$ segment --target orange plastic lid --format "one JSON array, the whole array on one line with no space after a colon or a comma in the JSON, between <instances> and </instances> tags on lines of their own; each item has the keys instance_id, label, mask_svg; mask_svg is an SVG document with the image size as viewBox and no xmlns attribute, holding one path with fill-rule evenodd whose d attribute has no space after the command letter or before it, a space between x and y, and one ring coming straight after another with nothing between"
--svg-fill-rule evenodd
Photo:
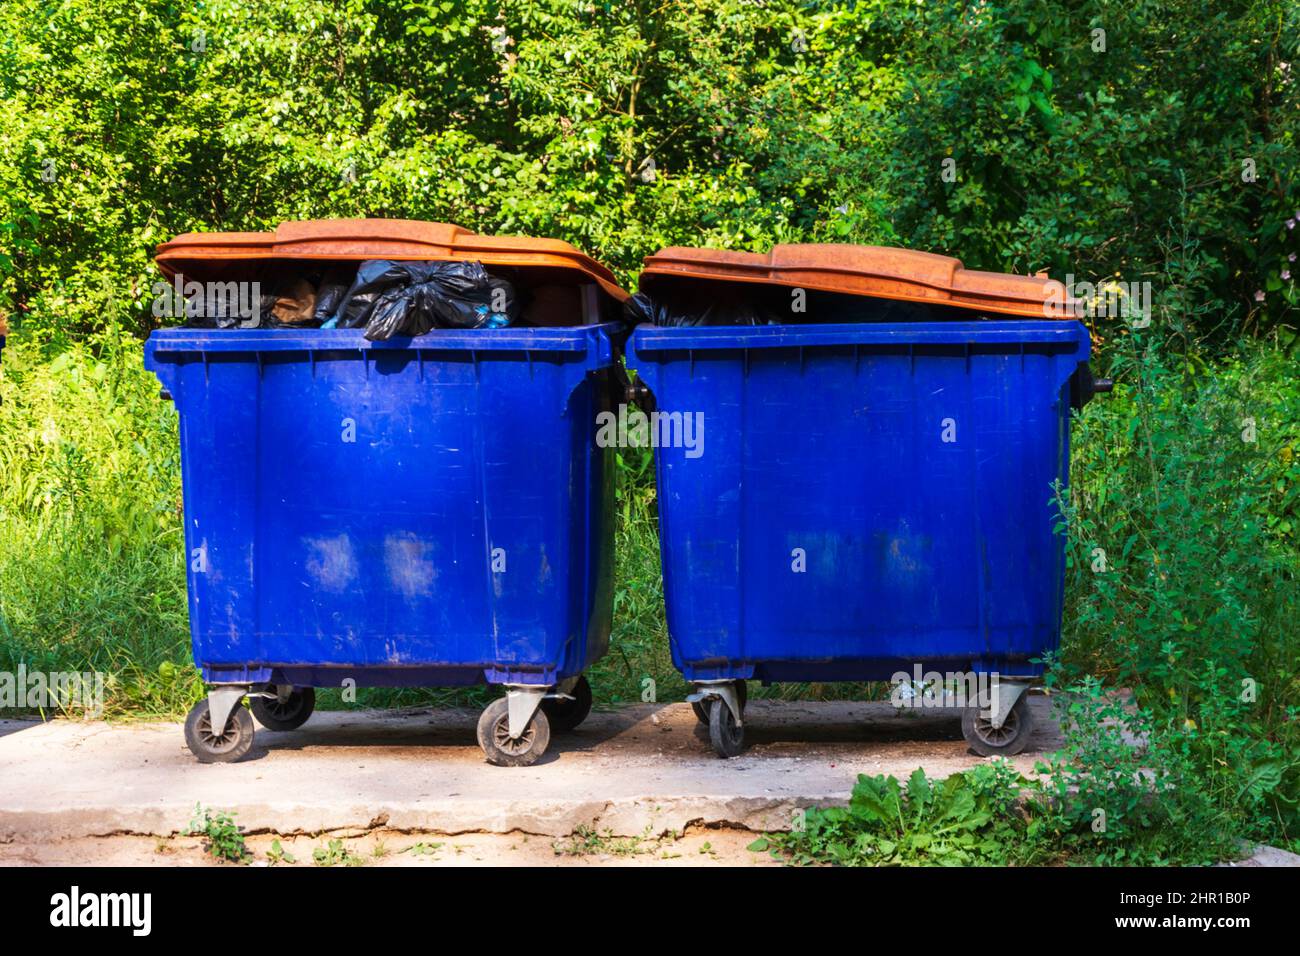
<instances>
[{"instance_id":1,"label":"orange plastic lid","mask_svg":"<svg viewBox=\"0 0 1300 956\"><path fill-rule=\"evenodd\" d=\"M550 239L481 236L453 224L407 220L372 219L289 221L279 224L274 232L187 233L157 247L156 263L170 280L178 273L201 282L229 276L232 268L247 263L287 263L307 261L420 260L478 261L487 266L510 266L560 282L595 282L605 292L620 302L629 297L609 270L564 241Z\"/></svg>"},{"instance_id":2,"label":"orange plastic lid","mask_svg":"<svg viewBox=\"0 0 1300 956\"><path fill-rule=\"evenodd\" d=\"M797 244L775 246L768 254L670 246L646 258L639 287L649 294L670 289L688 293L692 284L702 281L772 285L895 300L936 304L989 312L1039 318L1076 318L1076 300L1070 298L1063 283L1041 275L1033 277L967 270L957 258L923 252L885 247L835 244Z\"/></svg>"}]
</instances>

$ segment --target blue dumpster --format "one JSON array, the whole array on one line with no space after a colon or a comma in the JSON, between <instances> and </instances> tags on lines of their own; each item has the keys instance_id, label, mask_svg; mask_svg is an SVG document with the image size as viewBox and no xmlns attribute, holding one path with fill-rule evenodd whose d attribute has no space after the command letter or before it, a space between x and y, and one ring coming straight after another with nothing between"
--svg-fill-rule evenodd
<instances>
[{"instance_id":1,"label":"blue dumpster","mask_svg":"<svg viewBox=\"0 0 1300 956\"><path fill-rule=\"evenodd\" d=\"M312 711L315 687L505 685L508 694L485 710L478 736L490 761L507 765L530 764L545 751L552 726L570 730L590 709L590 690L581 672L607 650L612 604L612 472L606 453L594 445L596 415L611 402L612 323L567 327L432 331L425 335L369 342L361 329L169 329L152 333L144 359L176 404L180 423L189 608L194 658L211 690L187 723L187 739L200 761L238 760L251 746L252 724L243 697L264 727L281 731L298 727ZM299 243L297 257L329 254Z\"/></svg>"},{"instance_id":2,"label":"blue dumpster","mask_svg":"<svg viewBox=\"0 0 1300 956\"><path fill-rule=\"evenodd\" d=\"M907 269L872 270L888 284L890 314L908 300L930 321L833 322L837 300L823 296L821 312L806 323L733 327L638 327L629 338L627 360L656 400L656 465L665 601L673 661L696 690L691 698L720 755L732 756L743 747L744 682L886 680L923 674L998 675L1006 714L972 707L968 739L980 752L1013 752L1024 745L1029 719L1020 691L1025 679L1041 673L1039 659L1059 643L1064 573L1064 541L1055 533L1054 484L1067 481L1071 397L1087 367L1090 337L1078 320L1043 317L1011 319L990 310L1007 297L985 300L980 315L907 285ZM736 293L735 253L725 253L730 272L709 273L706 250L694 276L657 273L652 256L641 285L708 304ZM841 288L845 278L816 271L780 275L781 295L806 280L814 292ZM702 440L686 447L670 439L687 416L697 416ZM844 300L859 319L871 300ZM752 291L771 297L771 260L766 285Z\"/></svg>"}]
</instances>

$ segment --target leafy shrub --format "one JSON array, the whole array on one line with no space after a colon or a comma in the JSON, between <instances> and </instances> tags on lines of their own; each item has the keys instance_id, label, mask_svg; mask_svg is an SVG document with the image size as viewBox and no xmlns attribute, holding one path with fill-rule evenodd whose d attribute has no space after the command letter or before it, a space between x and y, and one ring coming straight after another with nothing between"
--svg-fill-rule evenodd
<instances>
[{"instance_id":1,"label":"leafy shrub","mask_svg":"<svg viewBox=\"0 0 1300 956\"><path fill-rule=\"evenodd\" d=\"M1057 854L1080 862L1113 865L1211 864L1235 855L1236 846L1230 821L1209 795L1200 769L1177 739L1155 730L1148 714L1119 695L1104 693L1099 680L1089 677L1059 697L1066 746L1036 767L1041 776L1030 787L1032 824L1026 834L1040 845L1052 847Z\"/></svg>"},{"instance_id":2,"label":"leafy shrub","mask_svg":"<svg viewBox=\"0 0 1300 956\"><path fill-rule=\"evenodd\" d=\"M914 771L904 786L894 777L858 775L847 807L815 808L806 810L801 827L786 833L772 833L750 844L751 851L770 850L774 856L799 865L822 863L850 866L905 865L983 865L1005 863L1013 835L1024 827L1015 804L1019 777L1002 765L984 765L970 772L954 774L939 782L930 780L921 768Z\"/></svg>"},{"instance_id":3,"label":"leafy shrub","mask_svg":"<svg viewBox=\"0 0 1300 956\"><path fill-rule=\"evenodd\" d=\"M1113 396L1090 404L1074 428L1072 486L1062 509L1069 536L1064 685L1091 672L1132 691L1153 742L1186 760L1207 798L1251 836L1295 839L1300 788L1300 687L1294 668L1300 657L1300 570L1295 559L1300 475L1293 450L1300 437L1300 394L1293 360L1277 350L1244 346L1238 358L1210 367L1171 354L1159 345L1130 340L1126 350L1117 350L1116 369L1129 381Z\"/></svg>"},{"instance_id":4,"label":"leafy shrub","mask_svg":"<svg viewBox=\"0 0 1300 956\"><path fill-rule=\"evenodd\" d=\"M204 839L204 848L210 855L224 862L243 863L251 854L247 847L241 829L235 822L232 814L196 805L193 818L185 832L191 835L201 835Z\"/></svg>"}]
</instances>

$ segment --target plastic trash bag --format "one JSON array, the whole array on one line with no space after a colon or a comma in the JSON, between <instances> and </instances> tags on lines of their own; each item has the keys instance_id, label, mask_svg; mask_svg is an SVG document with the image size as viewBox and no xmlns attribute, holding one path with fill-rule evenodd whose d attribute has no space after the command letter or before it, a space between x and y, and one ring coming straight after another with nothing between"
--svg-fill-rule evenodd
<instances>
[{"instance_id":1,"label":"plastic trash bag","mask_svg":"<svg viewBox=\"0 0 1300 956\"><path fill-rule=\"evenodd\" d=\"M342 271L336 269L327 271L321 278L316 294L314 317L316 323L323 325L331 319L345 300L351 281L348 275Z\"/></svg>"},{"instance_id":2,"label":"plastic trash bag","mask_svg":"<svg viewBox=\"0 0 1300 956\"><path fill-rule=\"evenodd\" d=\"M300 327L313 324L315 319L317 292L312 283L302 278L284 282L279 289L271 310L273 327Z\"/></svg>"},{"instance_id":3,"label":"plastic trash bag","mask_svg":"<svg viewBox=\"0 0 1300 956\"><path fill-rule=\"evenodd\" d=\"M631 325L646 323L667 327L722 326L752 326L781 324L780 319L765 310L749 304L737 303L700 303L693 308L688 308L666 300L656 300L643 293L637 293L624 302L624 320Z\"/></svg>"},{"instance_id":4,"label":"plastic trash bag","mask_svg":"<svg viewBox=\"0 0 1300 956\"><path fill-rule=\"evenodd\" d=\"M362 263L344 301L326 327L365 328L365 337L372 341L385 340L397 335L412 336L423 334L437 327L469 329L505 327L514 323L519 308L514 288L508 281L490 276L479 262L454 261L442 262L370 260Z\"/></svg>"},{"instance_id":5,"label":"plastic trash bag","mask_svg":"<svg viewBox=\"0 0 1300 956\"><path fill-rule=\"evenodd\" d=\"M206 311L202 300L186 302L184 328L229 330L266 327L273 320L272 311L278 297L273 293L262 293L251 306L251 312L246 311L242 313L236 308L228 306L210 314Z\"/></svg>"}]
</instances>

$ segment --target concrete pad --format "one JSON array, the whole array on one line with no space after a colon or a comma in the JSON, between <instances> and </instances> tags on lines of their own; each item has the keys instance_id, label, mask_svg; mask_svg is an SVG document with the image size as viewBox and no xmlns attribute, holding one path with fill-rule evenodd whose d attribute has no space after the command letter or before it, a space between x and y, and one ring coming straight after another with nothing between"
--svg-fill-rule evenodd
<instances>
[{"instance_id":1,"label":"concrete pad","mask_svg":"<svg viewBox=\"0 0 1300 956\"><path fill-rule=\"evenodd\" d=\"M1300 855L1278 848L1266 845L1259 845L1246 848L1249 855L1240 860L1227 862L1219 865L1229 867L1300 867Z\"/></svg>"},{"instance_id":2,"label":"concrete pad","mask_svg":"<svg viewBox=\"0 0 1300 956\"><path fill-rule=\"evenodd\" d=\"M188 753L180 724L0 721L0 843L122 834L167 836L185 829L196 804L234 813L246 831L288 834L377 829L447 833L523 833L564 837L583 825L622 836L659 835L695 825L740 827L755 830L788 828L796 808L844 803L857 773L907 775L919 766L937 778L982 762L967 750L956 711L896 711L887 703L753 701L746 711L748 751L733 760L717 759L687 704L635 705L593 714L574 734L553 736L548 754L534 767L511 769L487 765L475 741L476 711L435 710L319 712L299 731L278 734L259 728L250 757L234 765L201 765ZM1035 730L1027 751L1013 760L1022 773L1032 772L1036 760L1061 744L1048 700L1034 696Z\"/></svg>"}]
</instances>

